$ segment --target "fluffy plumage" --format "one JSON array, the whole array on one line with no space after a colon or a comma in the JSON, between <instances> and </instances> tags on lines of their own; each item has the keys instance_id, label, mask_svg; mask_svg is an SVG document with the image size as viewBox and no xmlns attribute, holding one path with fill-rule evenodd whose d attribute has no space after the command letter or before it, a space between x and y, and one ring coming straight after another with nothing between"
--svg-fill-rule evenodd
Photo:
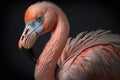
<instances>
[{"instance_id":1,"label":"fluffy plumage","mask_svg":"<svg viewBox=\"0 0 120 80\"><path fill-rule=\"evenodd\" d=\"M98 30L97 31L93 31L88 33L89 32L82 32L76 36L77 37L72 39L71 37L68 39L64 49L58 62L59 67L60 67L58 71L58 80L114 80L119 80L120 78L120 42L120 36L110 33L110 31Z\"/></svg>"},{"instance_id":2,"label":"fluffy plumage","mask_svg":"<svg viewBox=\"0 0 120 80\"><path fill-rule=\"evenodd\" d=\"M19 42L19 47L22 48L20 47L28 48L28 49L33 46L33 41L37 41L36 40L39 36L36 36L36 29L40 32L37 33L41 33L40 36L48 32L52 32L51 38L50 39L47 43L45 47L37 61L35 68L35 74L34 72L35 80L120 80L120 35L110 33L110 31L100 30L88 32L87 31L83 32L82 32L75 37L77 38L68 38L69 34L69 24L67 18L61 9L56 5L52 3L48 2L39 2L37 3L32 5L26 10L25 17L25 21L26 25L29 22L33 23L33 19L35 22L37 18L41 16L44 17L44 21L40 22L42 26L38 25L35 29L35 25L31 25L30 29L32 29L26 33L26 29L23 33L24 37L22 36ZM55 72L56 64L60 65L59 66L59 68L57 71L55 75ZM29 32L32 30L32 33ZM41 30L38 29L43 29Z\"/></svg>"}]
</instances>

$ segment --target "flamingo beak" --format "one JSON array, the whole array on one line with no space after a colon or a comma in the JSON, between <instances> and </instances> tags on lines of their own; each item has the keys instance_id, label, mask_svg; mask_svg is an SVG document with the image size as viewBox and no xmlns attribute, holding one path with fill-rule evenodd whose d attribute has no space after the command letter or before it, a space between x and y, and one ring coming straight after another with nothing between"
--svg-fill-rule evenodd
<instances>
[{"instance_id":1,"label":"flamingo beak","mask_svg":"<svg viewBox=\"0 0 120 80\"><path fill-rule=\"evenodd\" d=\"M37 39L41 34L43 30L43 26L42 22L39 21L39 22L35 20L32 21L27 23L26 22L26 26L23 32L18 44L19 44L19 48L22 49L26 54L27 52L28 57L29 56L35 63L36 61L33 51L32 47Z\"/></svg>"}]
</instances>

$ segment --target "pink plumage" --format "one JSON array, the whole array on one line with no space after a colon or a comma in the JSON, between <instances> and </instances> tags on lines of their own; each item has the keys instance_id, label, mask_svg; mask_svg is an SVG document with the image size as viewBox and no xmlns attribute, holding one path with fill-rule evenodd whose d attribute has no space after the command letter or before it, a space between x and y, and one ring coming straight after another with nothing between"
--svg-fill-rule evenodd
<instances>
[{"instance_id":1,"label":"pink plumage","mask_svg":"<svg viewBox=\"0 0 120 80\"><path fill-rule=\"evenodd\" d=\"M51 37L37 61L35 69L35 80L120 80L120 35L114 34L109 31L102 30L100 29L96 31L86 32L82 32L78 34L75 38L68 38L69 34L69 24L67 19L65 15L61 9L57 6L54 4L50 2L39 2L30 6L27 10L25 14L25 22L26 24L36 20L39 16L44 16L44 19L40 25L42 24L43 28L40 36L46 34L44 33L50 32L52 33ZM20 39L19 43L19 47L31 48L34 43L38 37L34 30L33 31L34 27L28 31L28 34L25 34L25 30L22 35L26 37L24 39ZM57 63L59 67L55 75L55 70ZM29 39L26 38L30 35ZM28 43L31 42L32 44ZM31 37L33 36L34 38Z\"/></svg>"}]
</instances>

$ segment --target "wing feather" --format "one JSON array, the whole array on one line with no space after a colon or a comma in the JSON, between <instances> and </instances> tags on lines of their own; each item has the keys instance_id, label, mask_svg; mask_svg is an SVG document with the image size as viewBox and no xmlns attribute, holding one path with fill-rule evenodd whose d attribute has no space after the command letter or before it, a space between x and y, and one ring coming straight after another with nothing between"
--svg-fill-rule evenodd
<instances>
[{"instance_id":1,"label":"wing feather","mask_svg":"<svg viewBox=\"0 0 120 80\"><path fill-rule=\"evenodd\" d=\"M86 49L82 52L80 52L82 53L78 55L80 56L70 58L62 67L59 71L58 76L57 74L58 80L111 80L115 79L113 80L118 80L120 79L120 54L119 50L114 48L115 47L110 44L104 45L103 44L101 45L93 46L93 47ZM117 54L119 55L119 56L115 55L116 53ZM72 64L70 64L71 62L72 60ZM116 52L116 50L117 50L117 53Z\"/></svg>"},{"instance_id":2,"label":"wing feather","mask_svg":"<svg viewBox=\"0 0 120 80\"><path fill-rule=\"evenodd\" d=\"M103 44L112 44L116 45L116 44L120 45L120 36L118 35L117 35L110 33L111 31L109 30L107 31L99 29L100 30L88 32L87 31L79 33L76 37L77 38L73 38L73 40L70 36L70 39L69 37L63 51L60 58L59 57L58 65L60 66L64 64L67 60L69 60L70 57L74 56L78 56L83 50L92 46Z\"/></svg>"}]
</instances>

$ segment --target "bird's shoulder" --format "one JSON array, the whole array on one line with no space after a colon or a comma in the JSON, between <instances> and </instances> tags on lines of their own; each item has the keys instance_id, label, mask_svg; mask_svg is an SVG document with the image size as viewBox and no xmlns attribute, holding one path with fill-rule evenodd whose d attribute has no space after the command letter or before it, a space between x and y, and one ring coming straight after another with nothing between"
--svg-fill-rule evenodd
<instances>
[{"instance_id":1,"label":"bird's shoulder","mask_svg":"<svg viewBox=\"0 0 120 80\"><path fill-rule=\"evenodd\" d=\"M119 74L120 76L120 68L119 70L120 64L120 35L114 34L113 35L110 31L98 30L97 31L93 31L88 33L86 32L82 32L76 36L77 37L72 39L70 38L68 39L64 49L58 62L59 68L57 72L57 78L60 80L82 80L88 78L92 80L96 80L98 75L100 79L101 80L105 79L104 80L113 78L116 80L118 80L120 77L115 74ZM106 77L108 73L109 73L110 77ZM106 75L101 75L101 74L105 74ZM96 77L94 76L95 74L96 76ZM114 66L115 65L117 66ZM110 71L111 70L113 71Z\"/></svg>"},{"instance_id":2,"label":"bird's shoulder","mask_svg":"<svg viewBox=\"0 0 120 80\"><path fill-rule=\"evenodd\" d=\"M120 64L120 53L115 47L110 44L103 44L101 45L97 45L86 49L79 54L72 57L66 62L59 68L57 76L58 76L59 80L85 80L83 79L88 80L88 79L90 80L94 80L98 79L99 76L99 80L107 80L107 79L111 80L111 78L117 80L120 78L120 77L116 75L120 75L120 68L119 70ZM96 77L94 76L95 74L96 76ZM108 76L109 74L109 78ZM114 66L115 65L117 66ZM101 75L102 74L104 75Z\"/></svg>"},{"instance_id":3,"label":"bird's shoulder","mask_svg":"<svg viewBox=\"0 0 120 80\"><path fill-rule=\"evenodd\" d=\"M60 66L62 65L70 59L68 58L75 57L77 55L78 55L84 50L91 47L96 45L107 44L112 44L116 46L116 45L120 45L120 35L112 34L111 31L107 31L99 29L100 30L88 32L86 31L80 33L74 38L70 38L72 37L68 38L68 39L61 55L61 56L58 61L58 65Z\"/></svg>"}]
</instances>

